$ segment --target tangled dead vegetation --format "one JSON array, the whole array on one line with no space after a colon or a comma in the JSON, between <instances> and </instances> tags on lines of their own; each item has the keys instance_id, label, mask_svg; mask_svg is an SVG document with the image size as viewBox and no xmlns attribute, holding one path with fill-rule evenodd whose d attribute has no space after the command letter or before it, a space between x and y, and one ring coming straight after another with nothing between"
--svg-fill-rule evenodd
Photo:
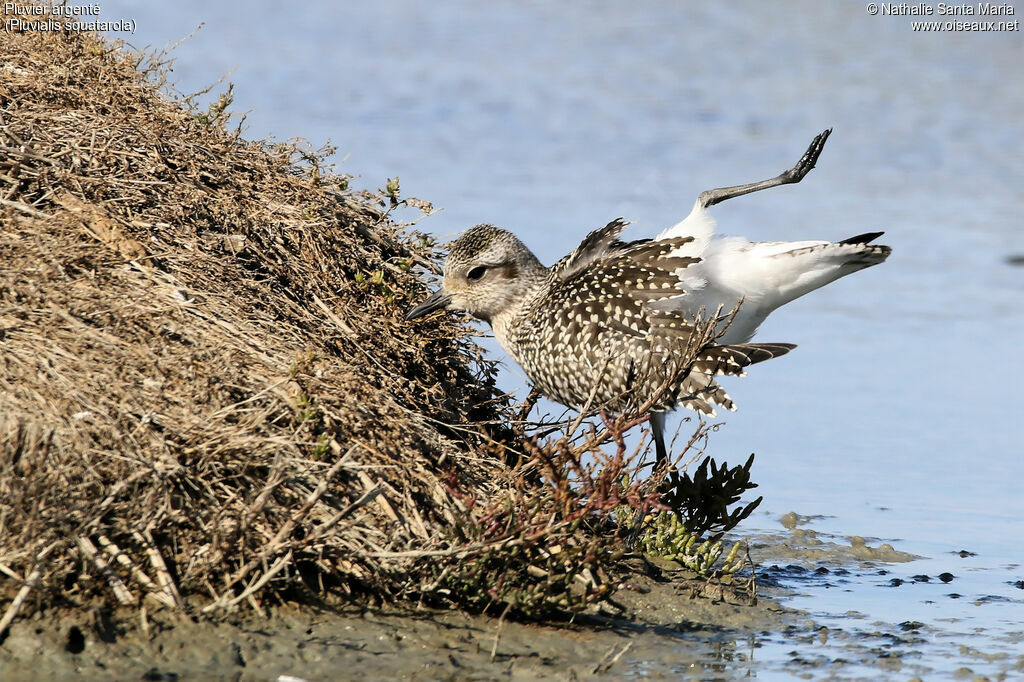
<instances>
[{"instance_id":1,"label":"tangled dead vegetation","mask_svg":"<svg viewBox=\"0 0 1024 682\"><path fill-rule=\"evenodd\" d=\"M0 51L0 634L16 616L40 610L108 604L214 614L276 600L319 600L331 595L360 600L420 599L478 609L496 606L530 615L581 608L615 589L610 571L634 526L613 521L665 508L652 482L629 484L640 451L627 453L620 434L633 423L625 416L572 442L565 436L541 443L524 437L517 413L494 388L494 371L457 321L443 315L411 326L400 312L426 293L413 268L437 269L429 240L392 221L391 210L401 204L428 210L426 203L401 199L392 181L379 196L354 192L322 162L331 151L245 140L227 125L230 91L205 113L161 93L162 66L86 33L7 33ZM600 451L611 440L613 456Z\"/></svg>"},{"instance_id":2,"label":"tangled dead vegetation","mask_svg":"<svg viewBox=\"0 0 1024 682\"><path fill-rule=\"evenodd\" d=\"M425 259L423 241L400 233L376 198L349 193L346 180L321 167L322 155L297 146L247 142L212 117L168 100L151 81L160 65L146 64L89 34L15 33L5 36L0 52L0 563L8 598L29 587L35 603L76 603L110 591L123 604L149 598L169 606L181 606L186 595L204 595L208 610L256 600L261 594L313 588L332 575L338 588L396 596L417 585L407 561L386 555L441 542L436 528L450 524L455 503L445 482L451 477L467 489L489 491L505 464L490 451L501 430L475 424L501 421L490 371L460 325L444 320L414 329L400 321L400 305L424 290L409 266Z\"/></svg>"}]
</instances>

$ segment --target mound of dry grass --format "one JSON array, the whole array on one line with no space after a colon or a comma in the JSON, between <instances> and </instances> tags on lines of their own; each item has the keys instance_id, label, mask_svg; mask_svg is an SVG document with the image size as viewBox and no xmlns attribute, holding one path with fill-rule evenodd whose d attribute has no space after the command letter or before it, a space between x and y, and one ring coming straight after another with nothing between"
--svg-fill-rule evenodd
<instances>
[{"instance_id":1,"label":"mound of dry grass","mask_svg":"<svg viewBox=\"0 0 1024 682\"><path fill-rule=\"evenodd\" d=\"M202 114L161 94L154 83L161 69L87 34L11 33L0 43L0 572L0 598L14 599L1 630L31 591L35 605L84 603L101 594L129 605L147 598L178 607L195 594L207 610L255 601L262 594L325 589L324 580L344 591L400 595L424 580L401 553L447 542L438 531L453 522L452 487L488 494L505 466L483 422L502 421L489 371L459 325L445 319L414 326L401 321L401 307L425 294L410 265L431 263L426 245L390 222L381 200L348 192L346 178L321 167L321 156L297 147L246 141L223 126L222 105Z\"/></svg>"}]
</instances>

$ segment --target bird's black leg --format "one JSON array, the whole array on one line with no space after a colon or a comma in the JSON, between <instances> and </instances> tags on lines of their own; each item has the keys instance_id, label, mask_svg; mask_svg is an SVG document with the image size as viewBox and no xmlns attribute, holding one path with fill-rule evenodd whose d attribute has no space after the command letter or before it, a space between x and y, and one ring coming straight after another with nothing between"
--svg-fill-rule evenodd
<instances>
[{"instance_id":1,"label":"bird's black leg","mask_svg":"<svg viewBox=\"0 0 1024 682\"><path fill-rule=\"evenodd\" d=\"M665 421L665 412L652 411L649 416L651 426L656 448L656 457L655 468L660 467L668 458L664 435Z\"/></svg>"},{"instance_id":2,"label":"bird's black leg","mask_svg":"<svg viewBox=\"0 0 1024 682\"><path fill-rule=\"evenodd\" d=\"M708 190L701 193L697 201L705 208L735 197L781 185L799 183L815 165L827 139L831 133L831 129L827 129L814 138L807 150L797 164L792 168L771 179L747 184Z\"/></svg>"}]
</instances>

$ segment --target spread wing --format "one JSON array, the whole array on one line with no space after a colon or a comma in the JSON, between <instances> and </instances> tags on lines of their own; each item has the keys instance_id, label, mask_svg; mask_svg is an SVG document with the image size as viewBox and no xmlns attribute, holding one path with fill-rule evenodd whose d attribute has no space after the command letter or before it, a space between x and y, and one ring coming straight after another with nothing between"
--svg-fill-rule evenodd
<instances>
[{"instance_id":1,"label":"spread wing","mask_svg":"<svg viewBox=\"0 0 1024 682\"><path fill-rule=\"evenodd\" d=\"M681 237L663 240L656 242L649 239L626 242L617 239L622 231L630 223L622 218L617 218L603 227L588 234L576 249L551 268L559 279L570 280L589 270L608 267L614 270L622 256L628 256L633 265L647 265L669 267L673 265L672 261L687 261L675 267L684 267L698 260L692 259L669 259L664 257L671 251L691 241L693 237Z\"/></svg>"}]
</instances>

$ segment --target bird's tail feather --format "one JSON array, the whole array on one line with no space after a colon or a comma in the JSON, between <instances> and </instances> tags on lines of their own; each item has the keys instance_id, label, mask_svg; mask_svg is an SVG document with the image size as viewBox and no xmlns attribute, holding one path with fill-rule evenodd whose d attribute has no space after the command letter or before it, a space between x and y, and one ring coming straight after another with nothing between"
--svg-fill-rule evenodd
<instances>
[{"instance_id":1,"label":"bird's tail feather","mask_svg":"<svg viewBox=\"0 0 1024 682\"><path fill-rule=\"evenodd\" d=\"M731 411L736 411L736 406L725 390L714 381L714 377L720 375L745 376L744 367L784 355L796 347L793 343L748 343L722 346L713 346L705 349L698 354L688 375L684 378L679 387L680 405L709 417L715 417L715 406Z\"/></svg>"},{"instance_id":2,"label":"bird's tail feather","mask_svg":"<svg viewBox=\"0 0 1024 682\"><path fill-rule=\"evenodd\" d=\"M709 347L698 354L693 365L693 371L711 375L722 375L743 376L745 367L784 355L796 347L794 344L782 343L746 343L739 344Z\"/></svg>"}]
</instances>

